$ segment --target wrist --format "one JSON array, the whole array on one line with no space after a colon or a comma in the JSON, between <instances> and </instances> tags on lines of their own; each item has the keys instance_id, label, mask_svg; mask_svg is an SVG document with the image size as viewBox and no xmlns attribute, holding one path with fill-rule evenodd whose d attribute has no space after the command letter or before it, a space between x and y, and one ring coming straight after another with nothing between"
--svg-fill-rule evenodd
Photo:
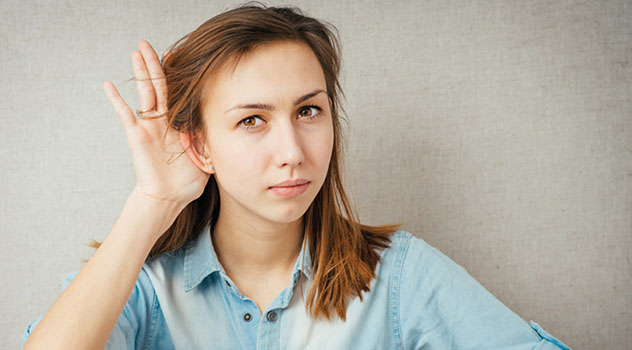
<instances>
[{"instance_id":1,"label":"wrist","mask_svg":"<svg viewBox=\"0 0 632 350\"><path fill-rule=\"evenodd\" d=\"M128 197L128 201L132 201L140 205L147 206L153 210L157 210L170 212L177 211L176 215L183 210L186 205L180 201L161 198L151 194L144 192L137 187L136 186Z\"/></svg>"},{"instance_id":2,"label":"wrist","mask_svg":"<svg viewBox=\"0 0 632 350\"><path fill-rule=\"evenodd\" d=\"M180 212L184 209L184 205L178 202L165 200L146 195L137 191L133 191L128 197L125 206L124 212L126 213L125 217L131 220L143 222L143 231L151 236L153 240L157 240L173 223Z\"/></svg>"}]
</instances>

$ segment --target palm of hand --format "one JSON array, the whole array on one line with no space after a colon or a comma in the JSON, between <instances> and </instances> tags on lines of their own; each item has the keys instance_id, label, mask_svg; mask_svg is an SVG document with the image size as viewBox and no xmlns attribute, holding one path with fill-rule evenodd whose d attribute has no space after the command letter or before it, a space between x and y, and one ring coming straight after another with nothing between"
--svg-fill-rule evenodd
<instances>
[{"instance_id":1,"label":"palm of hand","mask_svg":"<svg viewBox=\"0 0 632 350\"><path fill-rule=\"evenodd\" d=\"M147 41L141 41L139 45L140 51L132 52L132 61L142 110L140 119L136 119L131 109L121 97L112 83L108 81L102 84L107 96L124 126L136 176L136 184L135 191L152 198L186 204L200 196L210 175L199 168L190 158L196 156L190 149L186 152L188 156L184 155L183 139L181 133L169 127L165 115L166 111L167 91L166 80L156 53Z\"/></svg>"}]
</instances>

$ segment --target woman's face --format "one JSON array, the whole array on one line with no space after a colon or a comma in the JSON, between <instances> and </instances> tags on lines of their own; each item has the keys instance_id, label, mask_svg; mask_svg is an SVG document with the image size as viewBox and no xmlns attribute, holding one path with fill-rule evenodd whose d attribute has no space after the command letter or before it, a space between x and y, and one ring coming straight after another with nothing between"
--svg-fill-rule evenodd
<instances>
[{"instance_id":1,"label":"woman's face","mask_svg":"<svg viewBox=\"0 0 632 350\"><path fill-rule=\"evenodd\" d=\"M220 192L221 212L241 220L248 220L253 224L261 219L278 223L289 223L301 218L320 190L328 171L333 145L333 128L332 119L324 74L314 53L305 43L282 42L265 45L255 49L242 58L232 73L223 68L207 82L202 114L206 125L206 149L215 171L215 176ZM270 188L280 182L304 178L310 182L303 193L285 196Z\"/></svg>"}]
</instances>

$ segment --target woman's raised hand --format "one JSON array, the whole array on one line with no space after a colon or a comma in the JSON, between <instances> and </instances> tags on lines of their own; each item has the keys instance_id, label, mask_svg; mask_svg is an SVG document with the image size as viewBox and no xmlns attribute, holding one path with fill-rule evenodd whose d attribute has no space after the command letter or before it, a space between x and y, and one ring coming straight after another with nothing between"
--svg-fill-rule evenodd
<instances>
[{"instance_id":1,"label":"woman's raised hand","mask_svg":"<svg viewBox=\"0 0 632 350\"><path fill-rule=\"evenodd\" d=\"M140 119L136 119L135 115L120 95L114 85L108 81L104 82L103 87L107 96L119 117L125 130L132 157L136 180L135 192L154 199L176 203L182 208L201 195L210 175L199 169L183 151L180 132L170 128L164 115L167 110L167 83L161 64L155 51L148 42L143 40L138 43L139 50L133 51L131 55L134 74L137 81L137 88L140 98ZM167 128L167 136L162 139Z\"/></svg>"}]
</instances>

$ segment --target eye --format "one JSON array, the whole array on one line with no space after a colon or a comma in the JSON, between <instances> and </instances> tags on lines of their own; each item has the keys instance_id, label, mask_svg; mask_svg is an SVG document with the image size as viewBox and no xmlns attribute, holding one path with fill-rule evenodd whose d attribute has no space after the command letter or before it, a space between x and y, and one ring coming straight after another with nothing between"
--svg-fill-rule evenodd
<instances>
[{"instance_id":1,"label":"eye","mask_svg":"<svg viewBox=\"0 0 632 350\"><path fill-rule=\"evenodd\" d=\"M257 125L256 123L256 119L258 119L262 120L259 116L255 115L242 119L238 124L241 125L243 125L246 130L248 130L248 129L257 127L261 124Z\"/></svg>"},{"instance_id":2,"label":"eye","mask_svg":"<svg viewBox=\"0 0 632 350\"><path fill-rule=\"evenodd\" d=\"M321 108L315 105L309 105L300 109L299 114L299 115L305 119L309 119L307 120L318 118L321 114Z\"/></svg>"}]
</instances>

